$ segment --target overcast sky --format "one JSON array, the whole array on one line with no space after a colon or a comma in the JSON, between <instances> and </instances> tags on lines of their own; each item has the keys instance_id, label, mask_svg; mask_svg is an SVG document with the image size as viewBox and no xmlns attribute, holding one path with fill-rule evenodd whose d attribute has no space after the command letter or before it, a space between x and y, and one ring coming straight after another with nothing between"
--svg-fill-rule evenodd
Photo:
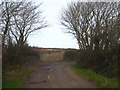
<instances>
[{"instance_id":1,"label":"overcast sky","mask_svg":"<svg viewBox=\"0 0 120 90\"><path fill-rule=\"evenodd\" d=\"M37 4L43 2L42 6L40 7L43 12L43 14L46 18L47 22L48 20L49 27L43 29L38 32L35 33L31 35L28 39L28 44L32 46L35 46L47 48L78 48L77 42L72 35L65 33L66 29L62 29L64 28L60 25L59 18L62 11L61 9L65 7L69 1L70 3L71 1L71 0L35 0L35 1ZM76 1L77 0L73 0L72 1Z\"/></svg>"}]
</instances>

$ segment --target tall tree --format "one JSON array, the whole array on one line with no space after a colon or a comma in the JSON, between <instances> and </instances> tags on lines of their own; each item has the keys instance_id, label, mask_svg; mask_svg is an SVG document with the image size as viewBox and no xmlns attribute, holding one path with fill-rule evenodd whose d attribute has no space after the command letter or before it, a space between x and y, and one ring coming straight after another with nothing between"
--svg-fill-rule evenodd
<instances>
[{"instance_id":1,"label":"tall tree","mask_svg":"<svg viewBox=\"0 0 120 90\"><path fill-rule=\"evenodd\" d=\"M111 48L109 47L114 45L118 40L116 37L117 33L117 29L114 28L117 27L118 10L118 2L70 2L72 3L68 4L67 8L65 8L61 16L60 21L61 19L61 24L67 28L67 32L73 34L77 40L78 42L79 48L84 49L98 49Z\"/></svg>"},{"instance_id":2,"label":"tall tree","mask_svg":"<svg viewBox=\"0 0 120 90\"><path fill-rule=\"evenodd\" d=\"M42 13L39 9L41 4L39 5L33 5L32 2L27 2L29 3L24 3L22 4L21 9L20 11L13 14L13 21L14 21L12 26L10 27L12 28L11 32L15 38L17 42L18 46L19 44L20 46L25 44L27 39L30 34L34 32L43 28L47 27L47 25L46 21L43 20L46 18L42 17Z\"/></svg>"},{"instance_id":3,"label":"tall tree","mask_svg":"<svg viewBox=\"0 0 120 90\"><path fill-rule=\"evenodd\" d=\"M19 8L22 3L22 2L17 3L16 1L16 3L12 2L3 2L0 4L1 12L0 13L1 15L0 28L2 32L2 36L3 46L4 48L4 44L5 44L7 39L11 37L9 35L10 31L11 21L12 21L11 19L12 17L12 13L20 11L19 10Z\"/></svg>"},{"instance_id":4,"label":"tall tree","mask_svg":"<svg viewBox=\"0 0 120 90\"><path fill-rule=\"evenodd\" d=\"M2 16L2 23L1 21L0 26L2 31L3 37L3 44L5 44L5 42L6 38L15 40L16 43L20 46L25 44L29 35L34 32L43 28L47 27L47 22L45 21L45 17L42 16L42 12L40 10L41 3L40 5L35 5L34 3L30 2L2 2L1 6L0 4Z\"/></svg>"}]
</instances>

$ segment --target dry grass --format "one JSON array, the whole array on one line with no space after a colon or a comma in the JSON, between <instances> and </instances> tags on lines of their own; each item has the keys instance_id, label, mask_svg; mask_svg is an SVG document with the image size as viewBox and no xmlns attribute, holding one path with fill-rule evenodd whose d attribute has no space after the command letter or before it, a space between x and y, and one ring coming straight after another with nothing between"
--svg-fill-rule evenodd
<instances>
[{"instance_id":1,"label":"dry grass","mask_svg":"<svg viewBox=\"0 0 120 90\"><path fill-rule=\"evenodd\" d=\"M43 60L41 61L58 61L63 59L63 57L64 53L53 53L51 54L44 54L41 59Z\"/></svg>"}]
</instances>

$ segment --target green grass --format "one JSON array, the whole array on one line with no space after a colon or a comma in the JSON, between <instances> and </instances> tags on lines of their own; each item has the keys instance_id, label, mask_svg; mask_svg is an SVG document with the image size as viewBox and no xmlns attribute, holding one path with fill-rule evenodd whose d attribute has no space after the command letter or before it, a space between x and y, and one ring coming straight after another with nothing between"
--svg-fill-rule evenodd
<instances>
[{"instance_id":1,"label":"green grass","mask_svg":"<svg viewBox=\"0 0 120 90\"><path fill-rule=\"evenodd\" d=\"M49 56L51 56L51 54L45 54L41 56L41 61L46 62L52 62L49 60Z\"/></svg>"},{"instance_id":2,"label":"green grass","mask_svg":"<svg viewBox=\"0 0 120 90\"><path fill-rule=\"evenodd\" d=\"M36 69L36 67L32 67L20 66L16 66L16 68L15 66L13 70L10 70L4 71L3 80L3 84L2 88L23 88L24 83L28 75L30 75L31 72Z\"/></svg>"},{"instance_id":3,"label":"green grass","mask_svg":"<svg viewBox=\"0 0 120 90\"><path fill-rule=\"evenodd\" d=\"M48 60L48 56L46 55L42 55L41 58L42 61L47 61Z\"/></svg>"},{"instance_id":4,"label":"green grass","mask_svg":"<svg viewBox=\"0 0 120 90\"><path fill-rule=\"evenodd\" d=\"M119 87L118 83L118 79L116 78L111 78L111 79L106 77L99 74L97 74L94 72L90 70L82 69L80 69L77 65L73 65L72 67L71 65L71 68L74 72L83 77L91 81L93 81L93 83L95 83L98 87L103 88L118 88Z\"/></svg>"}]
</instances>

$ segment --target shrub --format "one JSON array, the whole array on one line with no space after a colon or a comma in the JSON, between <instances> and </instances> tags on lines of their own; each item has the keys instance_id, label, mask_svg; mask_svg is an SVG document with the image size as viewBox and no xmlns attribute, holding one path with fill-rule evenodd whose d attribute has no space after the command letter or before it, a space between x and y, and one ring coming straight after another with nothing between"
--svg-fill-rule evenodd
<instances>
[{"instance_id":1,"label":"shrub","mask_svg":"<svg viewBox=\"0 0 120 90\"><path fill-rule=\"evenodd\" d=\"M27 62L29 63L30 61L33 57L37 59L37 60L40 59L40 54L35 50L33 48L26 45L21 47L14 44L10 44L7 46L3 47L2 51L3 50L2 58L3 68L4 70L9 68L9 66L14 66L24 64ZM29 58L32 57L31 59Z\"/></svg>"},{"instance_id":2,"label":"shrub","mask_svg":"<svg viewBox=\"0 0 120 90\"><path fill-rule=\"evenodd\" d=\"M68 60L75 60L77 55L77 52L74 50L69 50L65 52L64 57L63 59Z\"/></svg>"},{"instance_id":3,"label":"shrub","mask_svg":"<svg viewBox=\"0 0 120 90\"><path fill-rule=\"evenodd\" d=\"M119 61L117 55L117 53L115 49L112 49L108 50L80 50L78 54L78 58L80 59L77 59L77 64L82 68L90 69L96 72L97 73L103 74L104 75L108 77L118 77L118 65Z\"/></svg>"}]
</instances>

